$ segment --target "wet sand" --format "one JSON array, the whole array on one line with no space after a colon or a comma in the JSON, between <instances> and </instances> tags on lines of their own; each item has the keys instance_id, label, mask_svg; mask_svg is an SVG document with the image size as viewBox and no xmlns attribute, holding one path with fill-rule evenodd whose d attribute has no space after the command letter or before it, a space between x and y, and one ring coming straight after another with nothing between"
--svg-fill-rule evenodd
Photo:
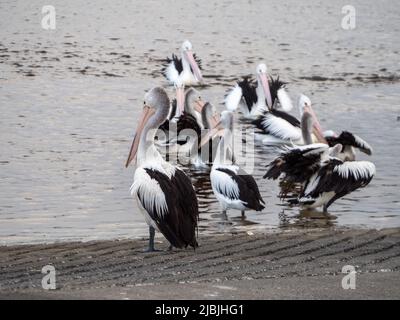
<instances>
[{"instance_id":1,"label":"wet sand","mask_svg":"<svg viewBox=\"0 0 400 320\"><path fill-rule=\"evenodd\" d=\"M148 253L142 252L148 243L144 240L94 241L0 247L0 298L5 299L214 299L345 299L374 298L381 299L400 298L400 228L379 230L353 229L319 229L270 233L246 233L218 236L200 237L200 247L195 251L189 249ZM56 268L56 290L46 291L41 288L42 267L49 264ZM356 290L344 290L341 286L343 275L341 271L344 265L353 265L357 270ZM157 245L159 249L166 250L167 246L164 239L158 238Z\"/></svg>"}]
</instances>

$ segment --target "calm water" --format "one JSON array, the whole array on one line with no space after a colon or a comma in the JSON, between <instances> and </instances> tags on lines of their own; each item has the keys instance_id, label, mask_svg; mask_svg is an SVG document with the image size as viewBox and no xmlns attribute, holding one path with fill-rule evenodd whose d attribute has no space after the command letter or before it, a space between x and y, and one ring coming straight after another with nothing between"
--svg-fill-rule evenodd
<instances>
[{"instance_id":1,"label":"calm water","mask_svg":"<svg viewBox=\"0 0 400 320\"><path fill-rule=\"evenodd\" d=\"M295 100L300 92L309 95L324 127L338 131L347 129L361 136L374 147L373 157L360 155L360 159L368 159L377 165L377 175L368 187L336 202L330 209L331 219L314 219L282 204L276 196L279 190L276 182L261 179L265 166L276 154L276 150L261 145L255 140L256 179L267 205L263 212L249 212L245 221L240 220L238 212L231 211L228 221L223 220L211 190L207 172L187 168L197 190L201 208L200 234L259 229L291 228L313 226L342 226L382 228L400 226L399 174L400 99L399 28L400 4L392 1L352 1L357 13L356 30L342 30L341 25L343 2L290 1L285 4L280 1L205 1L198 5L182 1L84 1L52 1L57 13L57 30L47 32L40 27L42 1L3 1L0 6L0 240L2 244L137 237L147 236L147 228L129 192L134 169L125 169L124 164L145 91L155 85L167 85L160 74L160 59L178 50L183 39L191 39L196 53L202 58L207 86L201 90L203 97L223 109L221 102L226 91L238 76L252 73L258 61L265 61L273 74L289 82L289 93Z\"/></svg>"}]
</instances>

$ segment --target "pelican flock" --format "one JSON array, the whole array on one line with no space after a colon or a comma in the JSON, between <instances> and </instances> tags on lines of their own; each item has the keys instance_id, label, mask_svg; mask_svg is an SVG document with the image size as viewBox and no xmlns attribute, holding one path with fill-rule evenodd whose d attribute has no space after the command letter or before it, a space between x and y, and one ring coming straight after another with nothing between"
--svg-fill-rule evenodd
<instances>
[{"instance_id":1,"label":"pelican flock","mask_svg":"<svg viewBox=\"0 0 400 320\"><path fill-rule=\"evenodd\" d=\"M280 198L286 200L288 206L297 206L302 209L313 210L322 206L323 213L327 213L328 209L334 202L358 189L366 187L374 177L376 169L372 162L356 160L356 149L370 156L373 151L372 147L360 137L348 131L338 134L333 130L324 131L308 97L300 93L297 103L299 117L292 115L293 104L287 90L287 83L271 75L265 63L258 63L255 76L238 77L237 81L224 97L225 110L220 113L212 103L202 98L201 91L192 87L204 84L201 62L193 51L192 44L186 39L180 49L180 57L173 55L165 60L162 71L169 84L174 86L175 98L171 100L163 87L154 87L145 94L142 116L139 120L126 164L136 163L131 192L149 227L149 246L147 251L155 251L154 238L157 230L168 240L170 250L174 248L198 247L199 206L196 191L191 182L191 166L200 167L208 172L213 193L226 219L228 210L232 209L240 211L243 220L247 210L263 211L266 205L258 185L267 181L258 181L242 168L235 153L234 117L238 112L242 115L238 119L254 126L255 133L265 145L273 146L280 151L267 166L264 179L281 181ZM169 154L185 155L190 161L183 163L179 156L176 164L166 161ZM160 145L168 147L168 155L163 155L160 151ZM160 142L158 135L159 130L165 133L165 139ZM187 166L188 175L183 171L182 166Z\"/></svg>"}]
</instances>

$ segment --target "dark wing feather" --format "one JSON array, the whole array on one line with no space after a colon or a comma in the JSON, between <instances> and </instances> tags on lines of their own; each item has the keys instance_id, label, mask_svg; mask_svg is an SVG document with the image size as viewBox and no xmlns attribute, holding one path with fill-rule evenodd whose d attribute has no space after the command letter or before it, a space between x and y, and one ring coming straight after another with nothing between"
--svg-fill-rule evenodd
<instances>
[{"instance_id":1,"label":"dark wing feather","mask_svg":"<svg viewBox=\"0 0 400 320\"><path fill-rule=\"evenodd\" d=\"M189 180L190 188L187 185L178 172L178 178L169 179L165 174L153 169L145 168L146 172L151 178L156 180L165 194L165 198L167 205L167 212L161 214L157 211L155 203L151 206L143 200L139 191L138 197L142 205L156 224L159 230L174 247L181 248L186 247L190 245L196 248L197 244L195 231L197 226L197 220L193 223L193 215L198 215L198 211L197 198L194 193L193 188ZM195 202L190 206L188 205L189 201ZM188 209L193 211L188 215ZM189 198L185 201L185 197Z\"/></svg>"},{"instance_id":2,"label":"dark wing feather","mask_svg":"<svg viewBox=\"0 0 400 320\"><path fill-rule=\"evenodd\" d=\"M300 122L297 118L286 112L279 110L273 109L271 112L272 114L285 120L295 127L300 127Z\"/></svg>"},{"instance_id":3,"label":"dark wing feather","mask_svg":"<svg viewBox=\"0 0 400 320\"><path fill-rule=\"evenodd\" d=\"M176 70L177 70L178 74L180 74L183 70L182 60L179 58L174 54L172 54L172 58L167 57L164 61L162 69L162 72L165 76L165 72L170 63L173 62Z\"/></svg>"},{"instance_id":4,"label":"dark wing feather","mask_svg":"<svg viewBox=\"0 0 400 320\"><path fill-rule=\"evenodd\" d=\"M229 175L232 180L237 183L239 190L239 200L245 203L248 208L253 210L260 211L264 209L263 203L265 203L261 196L260 192L255 180L252 176L247 174L244 170L240 169L237 174L233 171L226 168L217 168L216 170L223 172L228 175ZM223 190L219 190L219 192L229 198L232 198L232 195L225 195Z\"/></svg>"},{"instance_id":5,"label":"dark wing feather","mask_svg":"<svg viewBox=\"0 0 400 320\"><path fill-rule=\"evenodd\" d=\"M373 178L375 172L375 168L373 164L365 161L361 162L361 161L344 162L333 157L328 164L322 167L318 174L318 183L315 188L306 194L300 195L303 197L318 198L323 192L335 192L335 196L325 205L328 207L336 200L352 192L357 189L367 186ZM358 174L353 170L344 170L345 174L341 173L340 169L344 169L350 166L356 166L361 163L365 163L372 167L373 169L365 171L365 174Z\"/></svg>"},{"instance_id":6,"label":"dark wing feather","mask_svg":"<svg viewBox=\"0 0 400 320\"><path fill-rule=\"evenodd\" d=\"M244 98L249 111L251 111L252 106L257 103L258 99L258 97L256 91L256 86L255 81L248 77L245 77L243 80L238 82L238 84L242 90L242 95Z\"/></svg>"},{"instance_id":7,"label":"dark wing feather","mask_svg":"<svg viewBox=\"0 0 400 320\"><path fill-rule=\"evenodd\" d=\"M196 118L190 114L184 112L180 117L177 122L177 133L179 138L178 142L179 144L183 144L187 142L187 137L179 137L180 134L182 130L189 129L193 130L196 132L198 140L196 141L200 141L201 137L201 129L197 122Z\"/></svg>"},{"instance_id":8,"label":"dark wing feather","mask_svg":"<svg viewBox=\"0 0 400 320\"><path fill-rule=\"evenodd\" d=\"M282 153L282 154L271 162L267 167L267 171L263 177L264 178L275 180L279 178L281 174L285 174L285 180L292 183L303 183L308 179L316 172L320 169L321 156L322 152L318 153L309 151L313 149L306 149L294 148Z\"/></svg>"},{"instance_id":9,"label":"dark wing feather","mask_svg":"<svg viewBox=\"0 0 400 320\"><path fill-rule=\"evenodd\" d=\"M179 232L182 239L184 239L186 246L189 245L195 248L198 246L196 239L196 234L198 223L199 216L198 203L197 197L195 191L191 182L188 176L184 172L179 169L176 169L175 174L171 179L172 183L176 186L178 193L178 202L181 209L182 216L181 223L179 227Z\"/></svg>"},{"instance_id":10,"label":"dark wing feather","mask_svg":"<svg viewBox=\"0 0 400 320\"><path fill-rule=\"evenodd\" d=\"M252 120L252 124L254 125L265 133L269 133L269 131L268 127L264 124L264 120L266 115L268 113L285 120L293 126L296 127L301 127L300 121L289 113L280 110L274 109L272 109L268 111L265 111L263 115L258 116L256 119Z\"/></svg>"},{"instance_id":11,"label":"dark wing feather","mask_svg":"<svg viewBox=\"0 0 400 320\"><path fill-rule=\"evenodd\" d=\"M279 89L284 88L287 83L280 80L278 75L278 77L275 79L272 77L270 77L270 82L269 84L272 101L272 107L269 109L273 110L275 105L277 105L274 103L278 101L278 97L277 94Z\"/></svg>"},{"instance_id":12,"label":"dark wing feather","mask_svg":"<svg viewBox=\"0 0 400 320\"><path fill-rule=\"evenodd\" d=\"M202 70L202 60L194 53L193 55L194 59L196 62L200 70ZM192 71L193 73L193 70Z\"/></svg>"},{"instance_id":13,"label":"dark wing feather","mask_svg":"<svg viewBox=\"0 0 400 320\"><path fill-rule=\"evenodd\" d=\"M372 153L372 149L369 145L369 144L359 137L347 131L343 131L336 140L337 140L337 144L338 142L344 146L349 145L354 147L369 155L373 154Z\"/></svg>"}]
</instances>

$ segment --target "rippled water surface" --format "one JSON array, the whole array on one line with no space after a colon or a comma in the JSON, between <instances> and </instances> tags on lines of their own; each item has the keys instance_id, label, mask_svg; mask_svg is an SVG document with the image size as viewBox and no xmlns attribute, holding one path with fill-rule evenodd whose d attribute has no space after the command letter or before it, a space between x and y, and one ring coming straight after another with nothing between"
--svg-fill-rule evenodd
<instances>
[{"instance_id":1,"label":"rippled water surface","mask_svg":"<svg viewBox=\"0 0 400 320\"><path fill-rule=\"evenodd\" d=\"M202 96L222 109L221 102L225 93L238 76L252 73L257 63L263 60L267 63L272 75L280 75L288 84L289 93L295 100L301 91L310 96L323 126L338 131L346 129L360 135L374 147L374 154L370 157L361 154L359 159L368 159L377 165L377 175L368 187L337 201L330 207L330 219L319 219L283 205L276 196L279 190L276 182L263 180L264 167L278 152L254 141L255 176L267 205L263 212L249 212L244 222L235 211L230 212L228 220L224 220L210 188L208 172L185 168L192 179L198 194L201 210L200 234L246 230L336 225L380 228L400 226L399 173L400 100L399 29L400 4L392 1L353 1L357 16L355 31L341 29L343 1L287 1L251 1L204 1L196 5L183 1L52 1L57 13L57 30L45 31L40 26L42 1L1 1L0 9L0 243L7 244L15 243L136 237L147 235L147 227L128 191L133 178L133 168L125 169L124 164L145 91L155 85L167 85L160 73L160 60L178 50L183 39L190 39L196 52L202 59L207 86L201 89ZM237 127L250 127L236 117ZM255 135L248 134L249 142Z\"/></svg>"}]
</instances>

